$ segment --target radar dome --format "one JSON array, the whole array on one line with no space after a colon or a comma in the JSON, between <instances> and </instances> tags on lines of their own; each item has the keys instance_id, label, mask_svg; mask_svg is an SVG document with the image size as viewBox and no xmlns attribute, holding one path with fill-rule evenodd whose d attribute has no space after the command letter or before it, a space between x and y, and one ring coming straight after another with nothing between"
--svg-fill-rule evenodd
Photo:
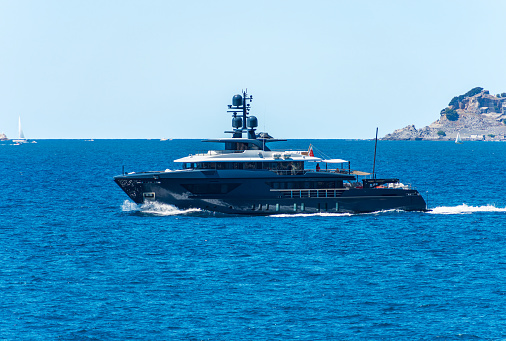
<instances>
[{"instance_id":1,"label":"radar dome","mask_svg":"<svg viewBox=\"0 0 506 341\"><path fill-rule=\"evenodd\" d=\"M242 118L238 117L233 117L232 120L232 127L235 128L241 128L242 126Z\"/></svg>"},{"instance_id":2,"label":"radar dome","mask_svg":"<svg viewBox=\"0 0 506 341\"><path fill-rule=\"evenodd\" d=\"M247 121L248 127L253 128L257 127L258 125L258 121L256 117L255 116L251 116L247 118Z\"/></svg>"},{"instance_id":3,"label":"radar dome","mask_svg":"<svg viewBox=\"0 0 506 341\"><path fill-rule=\"evenodd\" d=\"M232 103L233 106L242 106L243 104L243 97L241 95L237 94L233 96Z\"/></svg>"}]
</instances>

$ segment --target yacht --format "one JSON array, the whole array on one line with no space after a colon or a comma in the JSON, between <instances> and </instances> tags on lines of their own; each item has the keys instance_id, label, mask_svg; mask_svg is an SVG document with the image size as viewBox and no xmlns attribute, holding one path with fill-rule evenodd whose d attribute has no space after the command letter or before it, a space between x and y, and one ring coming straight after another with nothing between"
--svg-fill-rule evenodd
<instances>
[{"instance_id":1,"label":"yacht","mask_svg":"<svg viewBox=\"0 0 506 341\"><path fill-rule=\"evenodd\" d=\"M207 139L202 142L212 142L221 144L224 149L192 154L173 161L182 165L179 169L171 170L124 173L113 178L131 200L138 204L153 202L169 204L181 209L197 208L204 210L232 214L261 215L329 212L330 213L361 213L395 209L409 211L425 211L427 207L423 198L417 190L401 183L397 178L378 179L374 174L352 170L349 161L341 159L327 159L315 156L311 144L307 150L299 151L270 149L271 144L282 140L273 138L267 133L256 133L258 119L250 114L252 96L245 91L232 97L232 104L227 107L232 116L232 130L224 132L232 135L228 138Z\"/></svg>"}]
</instances>

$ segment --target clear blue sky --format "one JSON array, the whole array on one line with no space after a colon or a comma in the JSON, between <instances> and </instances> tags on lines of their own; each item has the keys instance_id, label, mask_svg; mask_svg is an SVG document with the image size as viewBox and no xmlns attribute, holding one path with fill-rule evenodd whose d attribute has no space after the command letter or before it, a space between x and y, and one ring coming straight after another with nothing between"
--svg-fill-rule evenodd
<instances>
[{"instance_id":1,"label":"clear blue sky","mask_svg":"<svg viewBox=\"0 0 506 341\"><path fill-rule=\"evenodd\" d=\"M27 138L209 138L227 136L222 132L230 128L231 120L225 109L234 95L246 87L253 96L253 112L259 119L259 129L279 138L372 138L378 126L381 136L410 124L421 127L434 122L453 96L462 94L479 85L493 93L506 92L506 1L321 1L112 1L50 1L0 0L0 130L12 138L17 136L17 122L20 115Z\"/></svg>"}]
</instances>

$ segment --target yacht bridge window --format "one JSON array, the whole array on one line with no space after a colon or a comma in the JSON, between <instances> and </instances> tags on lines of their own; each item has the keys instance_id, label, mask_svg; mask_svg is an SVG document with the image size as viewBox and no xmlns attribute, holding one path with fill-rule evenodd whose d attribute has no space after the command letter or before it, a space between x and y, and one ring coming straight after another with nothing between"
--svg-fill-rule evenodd
<instances>
[{"instance_id":1,"label":"yacht bridge window","mask_svg":"<svg viewBox=\"0 0 506 341\"><path fill-rule=\"evenodd\" d=\"M301 161L279 161L277 162L209 162L187 163L183 163L182 168L185 169L212 169L219 170L236 169L234 170L241 169L253 170L257 169L270 170L280 173L287 174L287 175L292 174L292 175L299 174L304 171L304 163Z\"/></svg>"},{"instance_id":2,"label":"yacht bridge window","mask_svg":"<svg viewBox=\"0 0 506 341\"><path fill-rule=\"evenodd\" d=\"M225 145L225 149L228 150L234 150L238 151L249 150L262 150L262 148L259 146L253 143L241 142L226 142ZM263 146L263 150L269 151L270 149L264 146Z\"/></svg>"}]
</instances>

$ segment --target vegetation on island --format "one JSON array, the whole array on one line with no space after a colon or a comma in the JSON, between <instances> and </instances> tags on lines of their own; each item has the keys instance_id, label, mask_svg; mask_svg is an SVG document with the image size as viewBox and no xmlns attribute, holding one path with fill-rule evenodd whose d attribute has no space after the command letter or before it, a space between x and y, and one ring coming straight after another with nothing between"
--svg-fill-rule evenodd
<instances>
[{"instance_id":1,"label":"vegetation on island","mask_svg":"<svg viewBox=\"0 0 506 341\"><path fill-rule=\"evenodd\" d=\"M440 130L437 132L438 135L442 137L446 136L446 133L444 131Z\"/></svg>"},{"instance_id":2,"label":"vegetation on island","mask_svg":"<svg viewBox=\"0 0 506 341\"><path fill-rule=\"evenodd\" d=\"M455 107L459 105L457 104L463 100L463 99L467 97L471 97L481 92L484 89L481 87L475 87L466 93L462 95L454 97L452 97L454 98L450 101L449 106L453 106Z\"/></svg>"},{"instance_id":3,"label":"vegetation on island","mask_svg":"<svg viewBox=\"0 0 506 341\"><path fill-rule=\"evenodd\" d=\"M446 115L446 118L451 121L456 121L459 119L459 115L456 110L449 108L445 108L447 109L442 110L441 115Z\"/></svg>"}]
</instances>

